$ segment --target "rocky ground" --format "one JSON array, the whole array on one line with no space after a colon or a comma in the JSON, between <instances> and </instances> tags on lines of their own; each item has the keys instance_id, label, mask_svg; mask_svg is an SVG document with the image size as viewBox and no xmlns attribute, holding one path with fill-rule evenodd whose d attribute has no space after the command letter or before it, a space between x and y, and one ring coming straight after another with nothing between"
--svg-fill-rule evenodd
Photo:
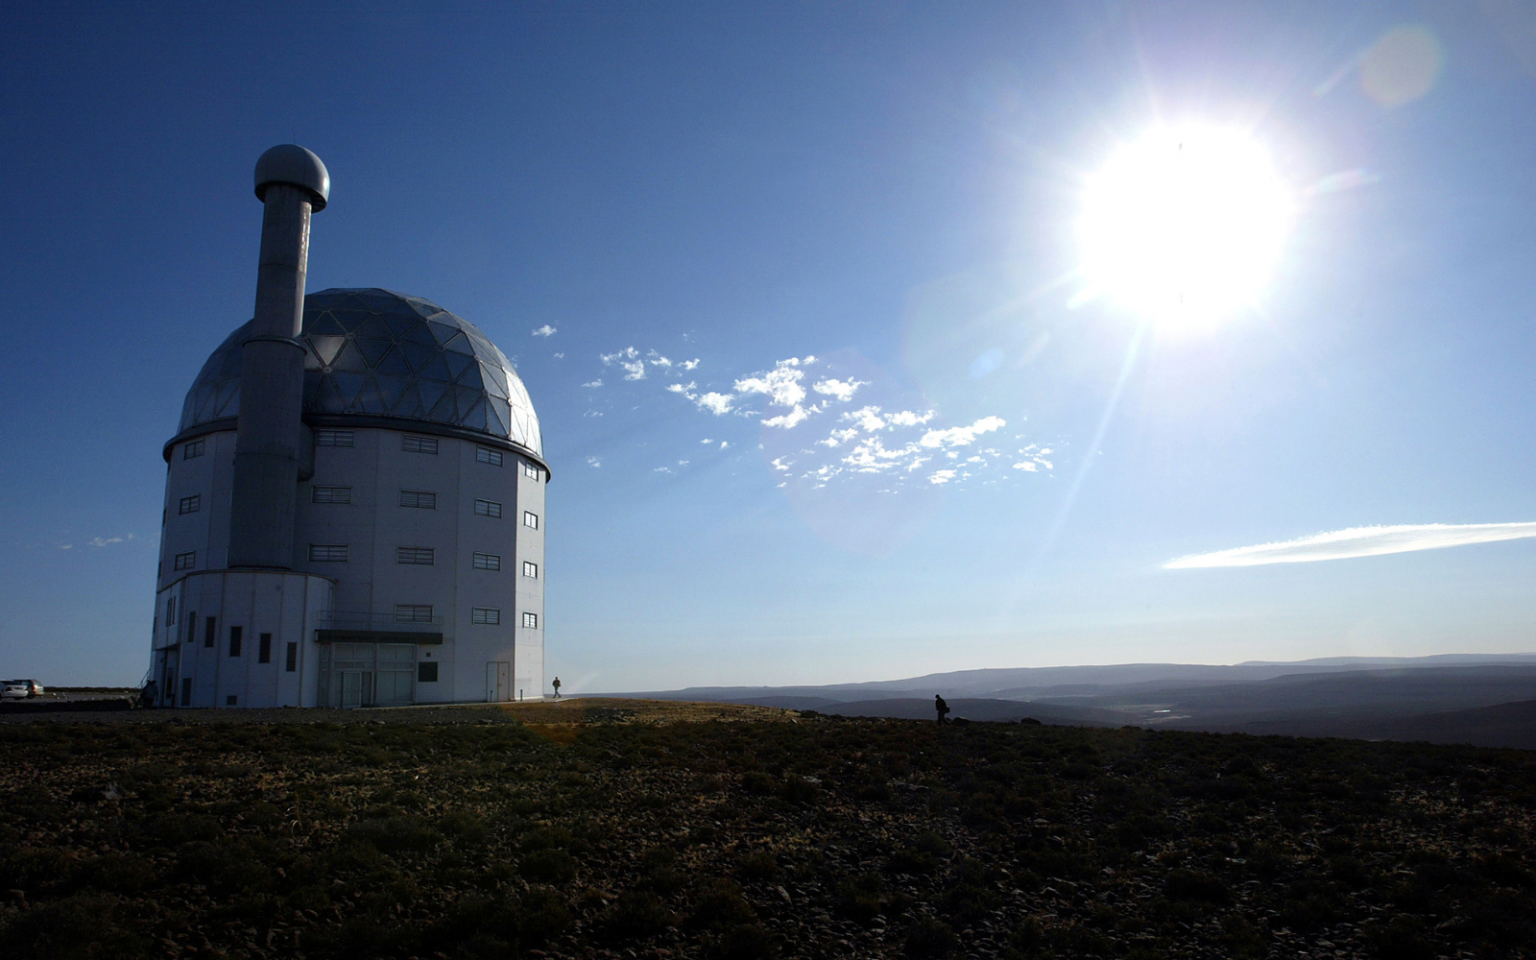
<instances>
[{"instance_id":1,"label":"rocky ground","mask_svg":"<svg viewBox=\"0 0 1536 960\"><path fill-rule=\"evenodd\" d=\"M914 721L827 718L762 708L664 702L578 700L569 703L337 713L140 711L75 721L65 715L0 726L0 860L5 872L0 941L7 957L1067 957L1536 957L1536 754L1454 747L1001 724L938 727Z\"/></svg>"}]
</instances>

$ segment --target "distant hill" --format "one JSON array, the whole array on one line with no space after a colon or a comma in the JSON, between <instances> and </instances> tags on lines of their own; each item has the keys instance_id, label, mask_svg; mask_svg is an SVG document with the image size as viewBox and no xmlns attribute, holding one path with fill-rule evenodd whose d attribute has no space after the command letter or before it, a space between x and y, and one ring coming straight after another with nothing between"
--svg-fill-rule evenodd
<instances>
[{"instance_id":1,"label":"distant hill","mask_svg":"<svg viewBox=\"0 0 1536 960\"><path fill-rule=\"evenodd\" d=\"M1536 748L1536 655L1454 655L1418 658L1329 658L1288 663L1254 662L1231 665L1150 664L969 670L897 680L815 686L765 687L698 687L630 695L657 698L745 703L841 715L932 718L934 693L943 694L956 715L979 721L1014 721L1027 716L1049 723L1091 726L1131 725L1189 730L1408 740Z\"/></svg>"}]
</instances>

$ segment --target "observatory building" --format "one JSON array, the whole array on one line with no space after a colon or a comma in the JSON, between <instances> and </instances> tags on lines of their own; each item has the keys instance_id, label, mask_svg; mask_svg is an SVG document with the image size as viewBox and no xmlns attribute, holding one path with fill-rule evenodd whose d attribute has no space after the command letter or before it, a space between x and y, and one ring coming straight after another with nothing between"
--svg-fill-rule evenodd
<instances>
[{"instance_id":1,"label":"observatory building","mask_svg":"<svg viewBox=\"0 0 1536 960\"><path fill-rule=\"evenodd\" d=\"M530 397L504 354L473 324L424 299L380 289L333 289L305 295L310 214L326 206L330 183L320 159L300 146L270 149L256 164L256 194L265 204L255 315L214 350L187 395L178 431L162 450L168 466L150 673L164 707L354 706L513 700L541 696L543 686L545 485L550 477Z\"/></svg>"}]
</instances>

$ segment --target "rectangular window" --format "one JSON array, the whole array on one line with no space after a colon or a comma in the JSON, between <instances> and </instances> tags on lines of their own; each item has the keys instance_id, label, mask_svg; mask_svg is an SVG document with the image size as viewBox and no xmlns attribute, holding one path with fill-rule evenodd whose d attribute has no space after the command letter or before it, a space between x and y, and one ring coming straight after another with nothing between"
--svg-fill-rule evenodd
<instances>
[{"instance_id":1,"label":"rectangular window","mask_svg":"<svg viewBox=\"0 0 1536 960\"><path fill-rule=\"evenodd\" d=\"M432 623L434 619L433 610L433 605L421 604L396 604L395 609L395 622L400 623Z\"/></svg>"},{"instance_id":2,"label":"rectangular window","mask_svg":"<svg viewBox=\"0 0 1536 960\"><path fill-rule=\"evenodd\" d=\"M339 486L317 486L312 489L312 503L319 504L352 504L352 488Z\"/></svg>"},{"instance_id":3,"label":"rectangular window","mask_svg":"<svg viewBox=\"0 0 1536 960\"><path fill-rule=\"evenodd\" d=\"M535 530L539 529L539 518L537 514L525 510L523 522L525 526Z\"/></svg>"},{"instance_id":4,"label":"rectangular window","mask_svg":"<svg viewBox=\"0 0 1536 960\"><path fill-rule=\"evenodd\" d=\"M241 654L242 640L242 627L238 626L232 626L229 632L229 657L239 657Z\"/></svg>"},{"instance_id":5,"label":"rectangular window","mask_svg":"<svg viewBox=\"0 0 1536 960\"><path fill-rule=\"evenodd\" d=\"M539 572L538 565L530 561L524 561L522 571L524 577L533 578L538 578Z\"/></svg>"},{"instance_id":6,"label":"rectangular window","mask_svg":"<svg viewBox=\"0 0 1536 960\"><path fill-rule=\"evenodd\" d=\"M217 618L214 616L208 616L205 620L205 633L204 644L205 648L211 648L215 646L217 629Z\"/></svg>"},{"instance_id":7,"label":"rectangular window","mask_svg":"<svg viewBox=\"0 0 1536 960\"><path fill-rule=\"evenodd\" d=\"M309 544L309 561L314 562L349 562L349 545L343 544Z\"/></svg>"},{"instance_id":8,"label":"rectangular window","mask_svg":"<svg viewBox=\"0 0 1536 960\"><path fill-rule=\"evenodd\" d=\"M499 608L481 608L477 607L472 610L472 624L499 625L501 621L501 612Z\"/></svg>"},{"instance_id":9,"label":"rectangular window","mask_svg":"<svg viewBox=\"0 0 1536 960\"><path fill-rule=\"evenodd\" d=\"M477 552L473 554L473 569L499 571L501 568L501 559L499 555L486 554Z\"/></svg>"},{"instance_id":10,"label":"rectangular window","mask_svg":"<svg viewBox=\"0 0 1536 960\"><path fill-rule=\"evenodd\" d=\"M353 447L355 440L354 432L350 430L340 430L322 429L315 432L315 446L346 447Z\"/></svg>"},{"instance_id":11,"label":"rectangular window","mask_svg":"<svg viewBox=\"0 0 1536 960\"><path fill-rule=\"evenodd\" d=\"M479 516L484 516L492 518L502 518L502 504L498 502L478 498L475 502L475 514Z\"/></svg>"},{"instance_id":12,"label":"rectangular window","mask_svg":"<svg viewBox=\"0 0 1536 960\"><path fill-rule=\"evenodd\" d=\"M183 677L181 683L180 706L185 707L189 707L192 693L192 684L193 682L191 677Z\"/></svg>"},{"instance_id":13,"label":"rectangular window","mask_svg":"<svg viewBox=\"0 0 1536 960\"><path fill-rule=\"evenodd\" d=\"M402 441L402 451L437 455L439 442L436 438L412 436L403 436Z\"/></svg>"},{"instance_id":14,"label":"rectangular window","mask_svg":"<svg viewBox=\"0 0 1536 960\"><path fill-rule=\"evenodd\" d=\"M417 680L419 683L438 682L438 663L435 661L423 661L418 663L418 675Z\"/></svg>"},{"instance_id":15,"label":"rectangular window","mask_svg":"<svg viewBox=\"0 0 1536 960\"><path fill-rule=\"evenodd\" d=\"M538 479L540 475L539 468L529 461L523 461L523 472L525 476L534 479Z\"/></svg>"},{"instance_id":16,"label":"rectangular window","mask_svg":"<svg viewBox=\"0 0 1536 960\"><path fill-rule=\"evenodd\" d=\"M168 598L166 620L168 628L175 625L176 619L176 615L177 597Z\"/></svg>"},{"instance_id":17,"label":"rectangular window","mask_svg":"<svg viewBox=\"0 0 1536 960\"><path fill-rule=\"evenodd\" d=\"M203 456L205 449L205 442L202 438L187 443L184 447L184 461Z\"/></svg>"},{"instance_id":18,"label":"rectangular window","mask_svg":"<svg viewBox=\"0 0 1536 960\"><path fill-rule=\"evenodd\" d=\"M189 570L195 568L196 555L195 551L185 553L177 554L174 559L174 570Z\"/></svg>"},{"instance_id":19,"label":"rectangular window","mask_svg":"<svg viewBox=\"0 0 1536 960\"><path fill-rule=\"evenodd\" d=\"M288 642L286 645L286 653L285 672L296 672L298 646L297 642Z\"/></svg>"},{"instance_id":20,"label":"rectangular window","mask_svg":"<svg viewBox=\"0 0 1536 960\"><path fill-rule=\"evenodd\" d=\"M538 614L531 612L524 612L522 615L522 627L530 629L538 629Z\"/></svg>"},{"instance_id":21,"label":"rectangular window","mask_svg":"<svg viewBox=\"0 0 1536 960\"><path fill-rule=\"evenodd\" d=\"M196 630L197 614L191 611L188 616L187 630L184 638L184 642L191 644L195 643L196 637Z\"/></svg>"},{"instance_id":22,"label":"rectangular window","mask_svg":"<svg viewBox=\"0 0 1536 960\"><path fill-rule=\"evenodd\" d=\"M193 496L184 497L179 500L179 515L184 515L199 512L200 508L200 495L191 495Z\"/></svg>"},{"instance_id":23,"label":"rectangular window","mask_svg":"<svg viewBox=\"0 0 1536 960\"><path fill-rule=\"evenodd\" d=\"M477 447L476 456L477 462L492 465L499 467L503 466L504 456L502 452L497 450L481 447Z\"/></svg>"},{"instance_id":24,"label":"rectangular window","mask_svg":"<svg viewBox=\"0 0 1536 960\"><path fill-rule=\"evenodd\" d=\"M413 491L403 490L400 493L399 505L404 508L436 509L436 492Z\"/></svg>"},{"instance_id":25,"label":"rectangular window","mask_svg":"<svg viewBox=\"0 0 1536 960\"><path fill-rule=\"evenodd\" d=\"M258 656L258 663L266 664L271 662L272 633L259 633Z\"/></svg>"},{"instance_id":26,"label":"rectangular window","mask_svg":"<svg viewBox=\"0 0 1536 960\"><path fill-rule=\"evenodd\" d=\"M435 565L435 548L411 547L397 547L397 563L402 564L425 565Z\"/></svg>"}]
</instances>

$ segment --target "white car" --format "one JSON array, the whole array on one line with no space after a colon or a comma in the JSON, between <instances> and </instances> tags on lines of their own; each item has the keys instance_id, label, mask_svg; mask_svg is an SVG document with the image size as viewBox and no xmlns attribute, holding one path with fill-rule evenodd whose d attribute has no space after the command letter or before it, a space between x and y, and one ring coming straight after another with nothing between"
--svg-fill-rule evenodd
<instances>
[{"instance_id":1,"label":"white car","mask_svg":"<svg viewBox=\"0 0 1536 960\"><path fill-rule=\"evenodd\" d=\"M22 696L30 698L43 694L45 688L38 681L30 679L0 680L4 687L21 686L25 691ZM12 694L8 692L3 694L7 698L11 698Z\"/></svg>"},{"instance_id":2,"label":"white car","mask_svg":"<svg viewBox=\"0 0 1536 960\"><path fill-rule=\"evenodd\" d=\"M13 700L26 699L31 696L30 686L23 684L6 681L0 687L0 700Z\"/></svg>"}]
</instances>

